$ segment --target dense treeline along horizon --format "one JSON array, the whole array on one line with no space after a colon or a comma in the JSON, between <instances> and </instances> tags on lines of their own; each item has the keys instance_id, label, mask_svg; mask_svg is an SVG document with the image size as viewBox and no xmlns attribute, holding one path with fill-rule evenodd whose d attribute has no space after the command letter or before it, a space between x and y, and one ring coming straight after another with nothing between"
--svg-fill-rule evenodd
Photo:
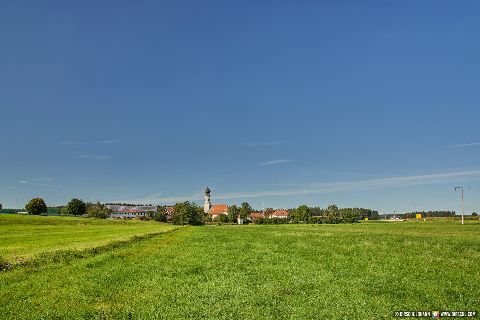
<instances>
[{"instance_id":1,"label":"dense treeline along horizon","mask_svg":"<svg viewBox=\"0 0 480 320\"><path fill-rule=\"evenodd\" d=\"M422 217L455 217L457 212L453 211L417 211L415 212L410 212L399 215L404 218L415 218L416 214L422 214ZM475 211L474 213L473 211L472 215L476 215Z\"/></svg>"},{"instance_id":2,"label":"dense treeline along horizon","mask_svg":"<svg viewBox=\"0 0 480 320\"><path fill-rule=\"evenodd\" d=\"M310 223L353 223L361 219L378 220L379 216L378 212L372 209L358 208L339 208L335 205L331 205L327 208L313 207L302 205L297 208L288 209L288 218L272 218L268 216L275 211L273 208L268 208L262 213L264 217L249 221L251 212L258 212L247 202L243 202L240 206L234 205L229 206L228 215L221 214L213 220L210 215L204 213L202 208L194 203L187 201L175 204L172 217L172 223L179 225L199 225L207 223L236 223L239 218L246 223L252 222L258 224ZM85 202L76 198L71 199L66 206L48 207L42 198L34 198L25 205L27 213L33 215L65 215L82 216L96 218L106 218L112 213L111 209L106 208L105 204ZM139 217L139 219L150 219L162 222L167 222L166 210L167 206L157 206L157 212L148 212L145 217ZM21 210L13 209L4 209L9 213L17 213ZM121 203L117 203L117 205L128 206L133 204Z\"/></svg>"},{"instance_id":3,"label":"dense treeline along horizon","mask_svg":"<svg viewBox=\"0 0 480 320\"><path fill-rule=\"evenodd\" d=\"M99 202L95 203L87 202L86 204L83 200L76 198L71 199L65 206L48 207L42 198L34 198L25 205L25 210L30 215L59 215L82 216L97 218L107 218L112 211ZM24 211L21 209L1 209L0 213L18 213Z\"/></svg>"},{"instance_id":4,"label":"dense treeline along horizon","mask_svg":"<svg viewBox=\"0 0 480 320\"><path fill-rule=\"evenodd\" d=\"M135 218L145 220L153 220L161 222L166 222L171 220L173 224L184 225L199 225L207 223L228 224L236 224L239 218L245 223L268 224L302 223L321 224L354 223L361 220L378 220L382 217L387 218L395 217L405 219L413 219L418 214L422 214L422 218L445 217L457 217L456 212L444 210L436 211L425 211L409 212L401 214L386 214L381 216L376 210L365 208L340 208L334 204L325 208L302 205L296 208L285 209L289 215L285 218L271 217L275 210L271 207L261 211L255 210L248 202L244 202L239 206L230 204L227 215L220 214L213 220L210 215L203 213L203 208L192 202L187 201L173 205L173 215L168 220L166 208L172 206L156 205L156 212L147 212L145 216ZM98 203L85 202L81 199L73 198L64 206L48 207L42 198L33 198L24 206L27 213L33 215L67 215L106 219L113 211L105 206L110 205L135 206L139 207L152 205L121 203ZM0 203L0 213L8 213L15 214L23 211L23 209L3 209ZM250 213L259 212L261 216L254 219L250 219ZM471 217L477 217L478 213L472 212Z\"/></svg>"}]
</instances>

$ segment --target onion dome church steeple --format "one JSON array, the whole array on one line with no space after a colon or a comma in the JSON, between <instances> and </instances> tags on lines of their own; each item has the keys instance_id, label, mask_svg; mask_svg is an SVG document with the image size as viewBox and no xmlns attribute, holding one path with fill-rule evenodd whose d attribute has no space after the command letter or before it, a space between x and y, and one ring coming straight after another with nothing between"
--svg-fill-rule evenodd
<instances>
[{"instance_id":1,"label":"onion dome church steeple","mask_svg":"<svg viewBox=\"0 0 480 320\"><path fill-rule=\"evenodd\" d=\"M208 186L207 186L205 190L205 197L204 208L204 212L207 213L210 211L211 206L210 195L211 191Z\"/></svg>"}]
</instances>

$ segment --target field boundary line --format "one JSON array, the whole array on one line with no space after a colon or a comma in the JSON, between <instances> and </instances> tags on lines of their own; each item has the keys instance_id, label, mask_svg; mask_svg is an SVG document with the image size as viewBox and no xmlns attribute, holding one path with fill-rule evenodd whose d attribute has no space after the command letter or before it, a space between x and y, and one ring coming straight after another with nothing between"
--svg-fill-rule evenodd
<instances>
[{"instance_id":1,"label":"field boundary line","mask_svg":"<svg viewBox=\"0 0 480 320\"><path fill-rule=\"evenodd\" d=\"M39 253L30 258L23 258L12 261L3 260L0 256L0 272L6 272L21 267L39 267L44 265L70 261L74 260L87 258L138 242L162 235L173 233L183 229L180 227L176 227L170 230L158 232L151 232L139 235L135 235L127 239L121 240L115 240L100 246L82 249L58 250Z\"/></svg>"}]
</instances>

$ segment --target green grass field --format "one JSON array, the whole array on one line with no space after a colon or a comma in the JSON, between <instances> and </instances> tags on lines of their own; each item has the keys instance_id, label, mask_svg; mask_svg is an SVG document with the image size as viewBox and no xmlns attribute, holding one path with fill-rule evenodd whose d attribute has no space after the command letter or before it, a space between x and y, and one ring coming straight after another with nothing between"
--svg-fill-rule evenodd
<instances>
[{"instance_id":1,"label":"green grass field","mask_svg":"<svg viewBox=\"0 0 480 320\"><path fill-rule=\"evenodd\" d=\"M268 225L186 227L122 245L87 257L18 268L0 273L0 319L92 318L97 319L302 319L390 319L395 310L480 310L480 223L470 222L464 226L451 222L404 222L400 223L365 223L349 225ZM2 248L11 241L21 248L22 238L9 236L11 228L2 226ZM105 229L116 228L116 221L102 221L97 224ZM56 217L54 229L69 228L69 224ZM150 224L132 224L132 228L143 227L150 232ZM38 223L37 217L21 217L32 218L31 228L35 230ZM96 235L90 234L90 245L94 245ZM66 239L76 236L74 231L65 234ZM35 236L25 237L26 247ZM163 230L169 226L157 224Z\"/></svg>"},{"instance_id":2,"label":"green grass field","mask_svg":"<svg viewBox=\"0 0 480 320\"><path fill-rule=\"evenodd\" d=\"M0 214L0 257L8 261L30 258L37 254L51 251L60 250L83 249L103 245L115 241L126 240L136 235L142 235L148 233L156 233L173 229L173 226L164 225L158 223L134 220L106 220L56 216L36 216L20 215Z\"/></svg>"}]
</instances>

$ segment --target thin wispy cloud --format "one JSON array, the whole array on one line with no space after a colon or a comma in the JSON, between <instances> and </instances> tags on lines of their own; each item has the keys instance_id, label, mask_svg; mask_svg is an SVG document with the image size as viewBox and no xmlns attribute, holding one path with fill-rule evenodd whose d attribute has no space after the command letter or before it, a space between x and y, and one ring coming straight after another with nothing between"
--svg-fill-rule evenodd
<instances>
[{"instance_id":1,"label":"thin wispy cloud","mask_svg":"<svg viewBox=\"0 0 480 320\"><path fill-rule=\"evenodd\" d=\"M290 196L322 193L352 191L359 190L380 189L427 184L444 183L465 179L480 178L480 170L467 171L419 175L405 176L377 179L350 181L327 183L312 183L288 189L264 190L256 192L239 192L219 194L215 194L215 199L222 200L230 200L242 198L252 198L276 196ZM200 192L192 194L167 197L161 196L157 194L149 196L140 199L125 201L128 202L169 203L203 200L203 194Z\"/></svg>"},{"instance_id":2,"label":"thin wispy cloud","mask_svg":"<svg viewBox=\"0 0 480 320\"><path fill-rule=\"evenodd\" d=\"M246 143L246 146L251 147L257 147L272 146L284 144L287 141L279 140L275 140L277 141L272 141L254 142Z\"/></svg>"},{"instance_id":3,"label":"thin wispy cloud","mask_svg":"<svg viewBox=\"0 0 480 320\"><path fill-rule=\"evenodd\" d=\"M460 144L454 145L449 147L456 147L454 148L463 147L479 146L480 146L480 142L475 142L471 143Z\"/></svg>"},{"instance_id":4,"label":"thin wispy cloud","mask_svg":"<svg viewBox=\"0 0 480 320\"><path fill-rule=\"evenodd\" d=\"M75 145L80 144L84 145L101 144L113 144L118 143L121 141L112 139L110 140L102 140L94 142L88 142L70 141L66 141L59 143L62 145Z\"/></svg>"},{"instance_id":5,"label":"thin wispy cloud","mask_svg":"<svg viewBox=\"0 0 480 320\"><path fill-rule=\"evenodd\" d=\"M120 142L117 140L104 140L102 141L97 141L96 144L112 144Z\"/></svg>"},{"instance_id":6,"label":"thin wispy cloud","mask_svg":"<svg viewBox=\"0 0 480 320\"><path fill-rule=\"evenodd\" d=\"M18 183L20 185L32 186L43 187L49 187L54 188L59 187L55 182L55 178L50 177L47 177L43 178L37 178L25 180L19 180Z\"/></svg>"},{"instance_id":7,"label":"thin wispy cloud","mask_svg":"<svg viewBox=\"0 0 480 320\"><path fill-rule=\"evenodd\" d=\"M279 164L291 162L291 160L285 159L280 159L276 160L272 160L260 163L259 165L262 166L266 166Z\"/></svg>"},{"instance_id":8,"label":"thin wispy cloud","mask_svg":"<svg viewBox=\"0 0 480 320\"><path fill-rule=\"evenodd\" d=\"M79 156L79 158L83 159L100 160L107 160L112 158L111 156L107 155L103 155L87 154L84 154Z\"/></svg>"},{"instance_id":9,"label":"thin wispy cloud","mask_svg":"<svg viewBox=\"0 0 480 320\"><path fill-rule=\"evenodd\" d=\"M111 156L106 155L103 155L99 156L95 156L91 159L96 160L106 160L111 159Z\"/></svg>"}]
</instances>

